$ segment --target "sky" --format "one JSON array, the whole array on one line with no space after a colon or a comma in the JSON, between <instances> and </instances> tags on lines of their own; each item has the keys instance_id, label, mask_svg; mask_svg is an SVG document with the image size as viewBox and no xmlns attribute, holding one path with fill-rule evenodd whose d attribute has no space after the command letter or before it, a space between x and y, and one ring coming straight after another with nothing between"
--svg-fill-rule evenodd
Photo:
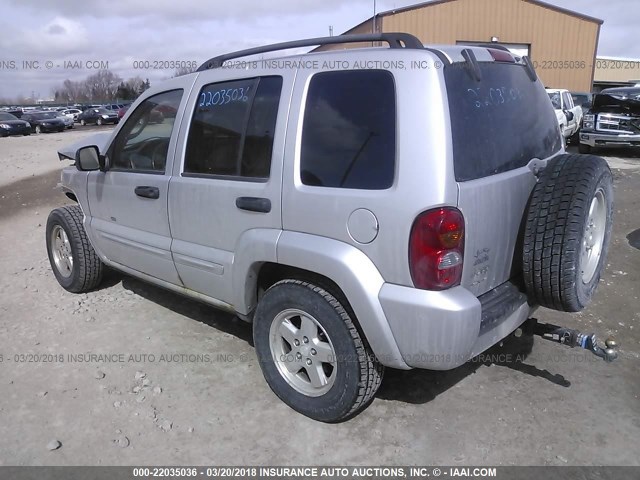
<instances>
[{"instance_id":1,"label":"sky","mask_svg":"<svg viewBox=\"0 0 640 480\"><path fill-rule=\"evenodd\" d=\"M217 54L276 42L328 35L331 24L336 35L372 16L374 0L235 0L230 2L194 0L65 0L53 1L31 0L0 0L0 98L32 97L50 98L54 87L66 79L82 80L108 62L109 69L124 79L139 75L153 84L173 75L175 69L152 69L154 61L185 61L201 63ZM546 0L549 3L604 20L597 55L640 59L640 45L638 31L640 4L635 0ZM376 12L418 4L418 0L376 0Z\"/></svg>"}]
</instances>

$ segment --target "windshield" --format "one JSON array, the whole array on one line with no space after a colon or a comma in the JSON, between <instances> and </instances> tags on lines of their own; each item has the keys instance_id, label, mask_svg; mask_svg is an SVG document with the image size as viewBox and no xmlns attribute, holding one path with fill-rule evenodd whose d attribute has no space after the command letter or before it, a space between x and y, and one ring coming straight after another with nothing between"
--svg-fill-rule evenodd
<instances>
[{"instance_id":1,"label":"windshield","mask_svg":"<svg viewBox=\"0 0 640 480\"><path fill-rule=\"evenodd\" d=\"M549 97L554 108L555 109L560 109L562 108L561 101L561 97L559 92L555 92L551 93L548 93Z\"/></svg>"},{"instance_id":2,"label":"windshield","mask_svg":"<svg viewBox=\"0 0 640 480\"><path fill-rule=\"evenodd\" d=\"M8 121L13 120L17 120L17 117L8 113L0 112L0 122L1 120Z\"/></svg>"},{"instance_id":3,"label":"windshield","mask_svg":"<svg viewBox=\"0 0 640 480\"><path fill-rule=\"evenodd\" d=\"M589 97L586 95L577 94L573 94L572 96L574 101L574 104L579 106L589 102Z\"/></svg>"},{"instance_id":4,"label":"windshield","mask_svg":"<svg viewBox=\"0 0 640 480\"><path fill-rule=\"evenodd\" d=\"M561 149L561 140L556 117L540 82L532 83L523 65L492 62L479 62L482 81L473 79L465 68L445 68L445 75L450 113L453 145L454 172L457 181L472 180L526 166L532 158L546 159Z\"/></svg>"}]
</instances>

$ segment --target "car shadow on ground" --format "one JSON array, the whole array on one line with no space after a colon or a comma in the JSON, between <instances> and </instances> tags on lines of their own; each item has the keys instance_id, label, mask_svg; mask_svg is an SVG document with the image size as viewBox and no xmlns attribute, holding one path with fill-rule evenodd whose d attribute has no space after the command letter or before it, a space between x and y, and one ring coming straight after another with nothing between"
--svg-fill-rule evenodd
<instances>
[{"instance_id":1,"label":"car shadow on ground","mask_svg":"<svg viewBox=\"0 0 640 480\"><path fill-rule=\"evenodd\" d=\"M502 342L502 346L495 346L456 369L445 371L424 370L416 369L407 371L387 368L381 387L376 396L378 398L416 404L428 403L483 367L493 365L508 368L524 374L543 378L559 386L570 387L570 382L561 375L542 370L525 362L527 356L531 353L534 341L532 336L525 335L518 337L511 335ZM253 346L252 325L231 314L173 292L115 271L109 271L100 289L116 285L120 280L124 289L176 313L238 338Z\"/></svg>"},{"instance_id":2,"label":"car shadow on ground","mask_svg":"<svg viewBox=\"0 0 640 480\"><path fill-rule=\"evenodd\" d=\"M406 370L387 369L382 385L377 395L378 398L416 404L428 403L467 377L475 373L480 368L492 365L508 368L527 375L543 378L559 386L568 387L572 384L563 376L539 369L533 365L525 363L527 356L531 353L534 341L533 336L525 335L518 338L512 335L504 339L502 347L498 344L472 360L455 369L446 371L422 370L418 369Z\"/></svg>"},{"instance_id":3,"label":"car shadow on ground","mask_svg":"<svg viewBox=\"0 0 640 480\"><path fill-rule=\"evenodd\" d=\"M129 290L138 295L169 310L221 331L232 335L248 343L253 347L252 330L251 325L232 314L165 289L117 272L109 272L113 276L122 280L122 285L125 290Z\"/></svg>"}]
</instances>

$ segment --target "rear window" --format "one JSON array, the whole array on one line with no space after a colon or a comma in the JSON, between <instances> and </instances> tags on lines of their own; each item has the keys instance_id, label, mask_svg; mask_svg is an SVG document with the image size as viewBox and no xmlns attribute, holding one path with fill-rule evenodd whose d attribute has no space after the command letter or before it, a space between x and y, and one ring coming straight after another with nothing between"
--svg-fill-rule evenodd
<instances>
[{"instance_id":1,"label":"rear window","mask_svg":"<svg viewBox=\"0 0 640 480\"><path fill-rule=\"evenodd\" d=\"M467 70L458 66L446 68L445 72L451 121L455 177L457 181L468 181L515 169L527 165L532 158L547 158L561 149L561 140L556 117L547 93L539 82L534 84L528 76L524 66L514 64L491 62L480 62L480 67L482 78L480 82L472 79Z\"/></svg>"}]
</instances>

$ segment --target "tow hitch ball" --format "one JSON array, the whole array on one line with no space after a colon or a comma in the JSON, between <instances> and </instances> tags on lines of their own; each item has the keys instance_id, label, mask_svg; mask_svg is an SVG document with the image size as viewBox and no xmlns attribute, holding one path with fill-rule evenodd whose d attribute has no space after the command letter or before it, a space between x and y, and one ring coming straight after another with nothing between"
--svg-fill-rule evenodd
<instances>
[{"instance_id":1,"label":"tow hitch ball","mask_svg":"<svg viewBox=\"0 0 640 480\"><path fill-rule=\"evenodd\" d=\"M579 347L592 352L595 355L610 363L618 357L616 349L618 345L616 341L610 337L605 341L605 347L600 346L595 334L585 334L573 329L565 328L550 324L539 323L536 318L531 318L516 331L516 335L518 336L525 332L530 334L537 335L545 339L568 346L572 348Z\"/></svg>"}]
</instances>

